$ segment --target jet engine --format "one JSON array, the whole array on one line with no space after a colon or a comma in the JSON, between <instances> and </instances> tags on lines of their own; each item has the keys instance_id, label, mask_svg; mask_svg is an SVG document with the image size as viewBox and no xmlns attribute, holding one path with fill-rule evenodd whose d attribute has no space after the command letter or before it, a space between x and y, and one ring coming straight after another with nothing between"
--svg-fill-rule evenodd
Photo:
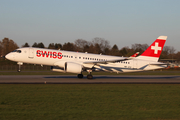
<instances>
[{"instance_id":1,"label":"jet engine","mask_svg":"<svg viewBox=\"0 0 180 120\"><path fill-rule=\"evenodd\" d=\"M50 70L51 68L51 71L60 72L65 72L64 69L56 66L51 66Z\"/></svg>"},{"instance_id":2,"label":"jet engine","mask_svg":"<svg viewBox=\"0 0 180 120\"><path fill-rule=\"evenodd\" d=\"M64 70L65 72L74 73L80 74L82 71L82 67L83 69L82 65L81 65L77 63L70 62L66 62L65 65Z\"/></svg>"}]
</instances>

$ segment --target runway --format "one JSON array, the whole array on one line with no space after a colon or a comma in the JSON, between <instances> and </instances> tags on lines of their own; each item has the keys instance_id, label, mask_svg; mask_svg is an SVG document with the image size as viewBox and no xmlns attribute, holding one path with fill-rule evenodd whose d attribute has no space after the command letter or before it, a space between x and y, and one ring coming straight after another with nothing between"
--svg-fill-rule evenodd
<instances>
[{"instance_id":1,"label":"runway","mask_svg":"<svg viewBox=\"0 0 180 120\"><path fill-rule=\"evenodd\" d=\"M82 79L77 78L77 76L73 75L51 75L1 75L0 78L0 84L180 84L180 76L168 75L129 75L131 76L119 75L116 76L112 75L96 75L92 76L95 78L89 80L85 77Z\"/></svg>"}]
</instances>

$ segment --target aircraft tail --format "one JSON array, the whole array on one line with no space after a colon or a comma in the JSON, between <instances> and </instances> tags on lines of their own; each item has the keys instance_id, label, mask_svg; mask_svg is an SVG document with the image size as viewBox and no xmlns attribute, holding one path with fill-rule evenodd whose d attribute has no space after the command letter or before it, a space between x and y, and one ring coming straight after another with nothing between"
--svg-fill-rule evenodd
<instances>
[{"instance_id":1,"label":"aircraft tail","mask_svg":"<svg viewBox=\"0 0 180 120\"><path fill-rule=\"evenodd\" d=\"M162 51L167 38L167 36L159 36L145 51L139 56L136 58L141 59L155 61L157 62L160 56Z\"/></svg>"},{"instance_id":2,"label":"aircraft tail","mask_svg":"<svg viewBox=\"0 0 180 120\"><path fill-rule=\"evenodd\" d=\"M139 52L137 52L131 56L129 57L132 58L137 57L138 54L139 56Z\"/></svg>"}]
</instances>

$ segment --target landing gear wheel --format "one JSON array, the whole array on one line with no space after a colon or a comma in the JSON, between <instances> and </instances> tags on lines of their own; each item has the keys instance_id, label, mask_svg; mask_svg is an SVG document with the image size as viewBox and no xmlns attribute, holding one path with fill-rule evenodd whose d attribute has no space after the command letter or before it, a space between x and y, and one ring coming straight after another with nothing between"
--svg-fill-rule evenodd
<instances>
[{"instance_id":1,"label":"landing gear wheel","mask_svg":"<svg viewBox=\"0 0 180 120\"><path fill-rule=\"evenodd\" d=\"M77 78L78 77L79 78L83 78L83 74L78 74Z\"/></svg>"},{"instance_id":2,"label":"landing gear wheel","mask_svg":"<svg viewBox=\"0 0 180 120\"><path fill-rule=\"evenodd\" d=\"M88 74L87 77L87 79L93 79L93 76L90 74Z\"/></svg>"}]
</instances>

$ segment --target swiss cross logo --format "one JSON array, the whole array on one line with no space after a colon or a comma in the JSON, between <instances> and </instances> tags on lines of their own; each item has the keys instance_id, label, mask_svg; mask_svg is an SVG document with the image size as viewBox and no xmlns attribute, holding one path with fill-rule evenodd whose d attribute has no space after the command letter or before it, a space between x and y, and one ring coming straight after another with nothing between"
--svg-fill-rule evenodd
<instances>
[{"instance_id":1,"label":"swiss cross logo","mask_svg":"<svg viewBox=\"0 0 180 120\"><path fill-rule=\"evenodd\" d=\"M159 58L161 54L163 48L167 38L166 36L162 36L158 37L145 51L139 56L143 56L154 57Z\"/></svg>"},{"instance_id":2,"label":"swiss cross logo","mask_svg":"<svg viewBox=\"0 0 180 120\"><path fill-rule=\"evenodd\" d=\"M159 47L159 43L157 42L155 42L155 46L151 46L151 50L154 50L154 54L158 54L158 50L162 50L162 47Z\"/></svg>"}]
</instances>

